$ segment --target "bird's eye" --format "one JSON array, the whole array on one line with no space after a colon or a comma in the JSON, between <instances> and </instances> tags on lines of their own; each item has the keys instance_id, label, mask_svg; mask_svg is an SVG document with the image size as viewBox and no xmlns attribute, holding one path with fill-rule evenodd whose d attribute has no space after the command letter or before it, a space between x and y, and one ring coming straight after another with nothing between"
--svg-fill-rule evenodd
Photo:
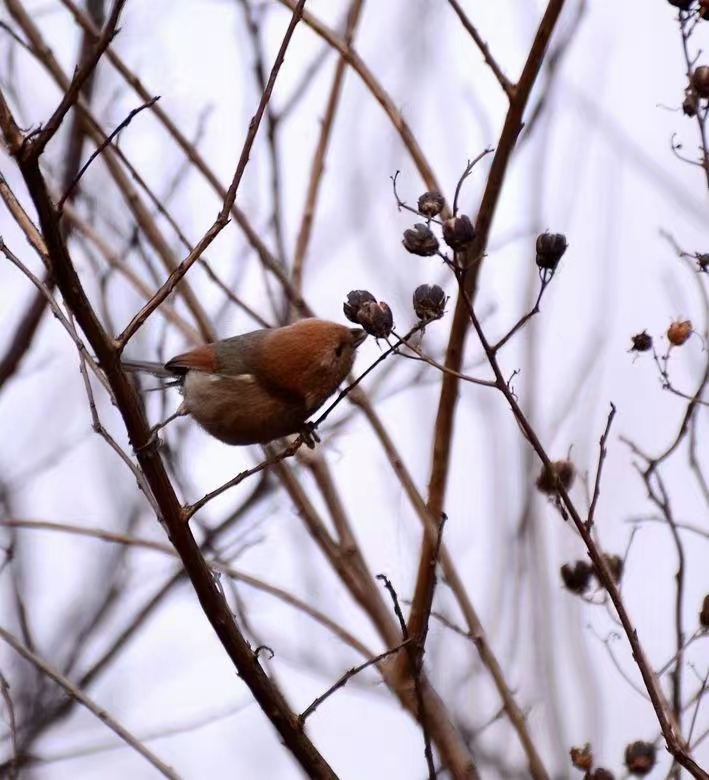
<instances>
[{"instance_id":1,"label":"bird's eye","mask_svg":"<svg viewBox=\"0 0 709 780\"><path fill-rule=\"evenodd\" d=\"M341 357L343 352L344 346L344 344L340 343L335 349L335 354L337 358Z\"/></svg>"}]
</instances>

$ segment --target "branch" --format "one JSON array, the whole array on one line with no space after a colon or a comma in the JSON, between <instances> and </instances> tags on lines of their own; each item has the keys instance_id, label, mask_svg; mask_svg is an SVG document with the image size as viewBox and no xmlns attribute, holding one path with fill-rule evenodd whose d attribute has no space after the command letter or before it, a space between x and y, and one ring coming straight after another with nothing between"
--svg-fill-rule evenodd
<instances>
[{"instance_id":1,"label":"branch","mask_svg":"<svg viewBox=\"0 0 709 780\"><path fill-rule=\"evenodd\" d=\"M13 635L0 626L0 638L8 644L20 655L33 665L43 674L50 678L64 689L70 697L78 701L111 729L127 744L146 759L165 777L175 780L180 780L180 776L172 769L155 756L151 751L118 722L106 711L100 707L69 680L40 657L24 645Z\"/></svg>"},{"instance_id":2,"label":"branch","mask_svg":"<svg viewBox=\"0 0 709 780\"><path fill-rule=\"evenodd\" d=\"M73 105L78 101L82 88L91 76L101 57L106 50L116 34L118 19L126 0L114 0L113 8L104 30L96 44L95 48L77 70L59 105L42 130L33 137L29 137L24 153L28 160L38 160L47 144L58 130L64 118Z\"/></svg>"},{"instance_id":3,"label":"branch","mask_svg":"<svg viewBox=\"0 0 709 780\"><path fill-rule=\"evenodd\" d=\"M271 71L267 85L259 103L256 113L252 118L233 179L224 199L222 208L215 222L184 261L178 265L148 303L134 317L115 342L119 353L155 310L168 296L194 263L209 246L228 223L230 212L236 198L236 194L245 170L263 115L270 100L277 76L283 63L289 45L296 27L302 16L305 0L299 0L285 34Z\"/></svg>"},{"instance_id":4,"label":"branch","mask_svg":"<svg viewBox=\"0 0 709 780\"><path fill-rule=\"evenodd\" d=\"M497 62L493 57L487 44L481 37L474 26L456 0L447 0L457 15L463 26L473 39L483 56L485 61L492 71L510 101L514 99L516 92L516 86L505 76Z\"/></svg>"}]
</instances>

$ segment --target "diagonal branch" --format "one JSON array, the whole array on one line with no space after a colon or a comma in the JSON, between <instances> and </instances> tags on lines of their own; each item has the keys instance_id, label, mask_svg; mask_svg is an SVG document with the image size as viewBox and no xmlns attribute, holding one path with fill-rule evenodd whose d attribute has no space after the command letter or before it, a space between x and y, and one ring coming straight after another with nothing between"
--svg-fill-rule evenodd
<instances>
[{"instance_id":1,"label":"diagonal branch","mask_svg":"<svg viewBox=\"0 0 709 780\"><path fill-rule=\"evenodd\" d=\"M487 44L482 38L475 27L467 16L457 0L448 0L449 4L456 14L464 28L471 36L500 85L510 101L515 98L516 90L515 86L504 74L501 68L491 53Z\"/></svg>"},{"instance_id":2,"label":"diagonal branch","mask_svg":"<svg viewBox=\"0 0 709 780\"><path fill-rule=\"evenodd\" d=\"M493 160L478 215L476 226L477 234L469 249L461 253L463 282L457 299L453 323L447 349L445 366L455 372L460 372L468 324L468 313L465 300L467 295L474 297L478 273L486 248L505 176L523 123L523 114L544 58L548 44L564 5L564 0L550 0L542 18L517 87L509 108ZM434 433L433 459L429 484L428 511L433 518L440 518L442 514L448 478L459 381L455 373L444 373ZM422 633L432 606L434 579L431 563L434 552L433 540L425 536L423 540L417 580L409 620L409 629L412 636Z\"/></svg>"},{"instance_id":3,"label":"diagonal branch","mask_svg":"<svg viewBox=\"0 0 709 780\"><path fill-rule=\"evenodd\" d=\"M299 0L285 34L255 115L251 119L246 137L234 176L225 196L222 208L215 222L182 263L178 265L148 303L134 317L115 342L119 353L155 310L168 296L194 263L209 246L229 222L229 215L236 198L236 194L245 170L263 115L270 100L277 76L284 61L286 53L296 27L303 14L305 0Z\"/></svg>"},{"instance_id":4,"label":"diagonal branch","mask_svg":"<svg viewBox=\"0 0 709 780\"><path fill-rule=\"evenodd\" d=\"M59 105L44 127L34 137L28 138L28 143L24 152L27 157L37 160L44 150L48 143L58 130L65 116L78 100L82 89L93 73L99 60L110 44L117 32L118 20L126 0L115 0L111 14L100 37L91 53L77 70Z\"/></svg>"},{"instance_id":5,"label":"diagonal branch","mask_svg":"<svg viewBox=\"0 0 709 780\"><path fill-rule=\"evenodd\" d=\"M165 777L175 780L181 780L174 770L163 762L131 733L69 680L21 642L11 633L0 626L0 638L14 649L18 654L59 685L74 699L78 701L114 732L134 750L145 758Z\"/></svg>"}]
</instances>

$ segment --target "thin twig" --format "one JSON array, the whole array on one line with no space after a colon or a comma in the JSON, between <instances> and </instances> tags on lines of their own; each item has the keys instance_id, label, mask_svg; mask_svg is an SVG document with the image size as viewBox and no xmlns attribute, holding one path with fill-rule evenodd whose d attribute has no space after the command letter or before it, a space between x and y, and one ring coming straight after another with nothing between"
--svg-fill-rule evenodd
<instances>
[{"instance_id":1,"label":"thin twig","mask_svg":"<svg viewBox=\"0 0 709 780\"><path fill-rule=\"evenodd\" d=\"M359 665L348 670L329 688L322 694L314 699L312 703L299 715L299 720L302 726L304 726L306 719L328 698L334 693L345 686L348 681L365 669L380 662L387 657L398 652L410 642L410 639L406 639L401 643L393 648L389 649Z\"/></svg>"},{"instance_id":2,"label":"thin twig","mask_svg":"<svg viewBox=\"0 0 709 780\"><path fill-rule=\"evenodd\" d=\"M12 634L0 626L0 638L12 647L17 653L65 690L67 694L78 701L114 732L134 750L145 758L165 777L175 780L180 780L180 776L170 767L164 763L105 710L98 705L57 670L51 666L39 656L24 645Z\"/></svg>"},{"instance_id":3,"label":"thin twig","mask_svg":"<svg viewBox=\"0 0 709 780\"><path fill-rule=\"evenodd\" d=\"M66 114L78 100L82 88L92 74L102 56L117 33L118 20L126 0L115 0L111 13L103 31L96 44L94 49L77 70L71 82L65 91L59 105L42 130L32 137L26 148L25 154L30 158L37 160L44 150L47 144L58 130Z\"/></svg>"},{"instance_id":4,"label":"thin twig","mask_svg":"<svg viewBox=\"0 0 709 780\"><path fill-rule=\"evenodd\" d=\"M486 42L482 39L477 30L456 0L448 0L449 4L457 15L463 26L473 39L483 56L485 61L490 68L510 101L514 98L516 89L515 85L505 76L497 62L492 55Z\"/></svg>"},{"instance_id":5,"label":"thin twig","mask_svg":"<svg viewBox=\"0 0 709 780\"><path fill-rule=\"evenodd\" d=\"M120 132L128 126L136 115L146 109L151 107L159 100L159 96L155 96L146 102L132 110L126 117L96 148L85 163L78 172L57 202L56 208L59 213L62 213L65 202L95 159L108 147Z\"/></svg>"},{"instance_id":6,"label":"thin twig","mask_svg":"<svg viewBox=\"0 0 709 780\"><path fill-rule=\"evenodd\" d=\"M211 244L228 223L230 213L254 143L262 118L270 100L274 86L296 27L302 16L306 0L299 0L288 26L280 47L256 112L249 123L249 127L239 160L231 183L227 191L222 208L216 220L184 261L178 265L165 282L146 305L138 312L116 340L116 346L119 353L155 310L169 295L191 267Z\"/></svg>"},{"instance_id":7,"label":"thin twig","mask_svg":"<svg viewBox=\"0 0 709 780\"><path fill-rule=\"evenodd\" d=\"M616 413L616 406L611 402L610 410L604 432L601 437L599 444L599 456L594 487L593 495L586 522L586 526L590 531L593 526L595 512L600 493L600 487L602 470L607 454L607 450L606 446L612 423Z\"/></svg>"},{"instance_id":8,"label":"thin twig","mask_svg":"<svg viewBox=\"0 0 709 780\"><path fill-rule=\"evenodd\" d=\"M424 738L424 751L429 773L429 780L436 780L436 770L433 759L430 736L428 730L420 677L422 659L415 651L413 645L409 643L410 637L407 625L400 606L397 594L390 580L383 574L379 574L375 577L383 582L392 599L394 610L400 625L406 651L411 668L411 672L417 699L419 711L419 720Z\"/></svg>"}]
</instances>

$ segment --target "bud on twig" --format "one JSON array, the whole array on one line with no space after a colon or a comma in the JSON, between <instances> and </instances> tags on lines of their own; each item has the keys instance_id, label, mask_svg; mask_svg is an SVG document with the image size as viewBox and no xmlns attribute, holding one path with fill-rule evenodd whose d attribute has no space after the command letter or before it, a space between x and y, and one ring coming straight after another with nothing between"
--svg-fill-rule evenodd
<instances>
[{"instance_id":1,"label":"bud on twig","mask_svg":"<svg viewBox=\"0 0 709 780\"><path fill-rule=\"evenodd\" d=\"M459 251L463 249L475 239L476 233L475 228L469 218L465 215L451 218L443 222L442 231L443 238L447 245L455 251Z\"/></svg>"},{"instance_id":2,"label":"bud on twig","mask_svg":"<svg viewBox=\"0 0 709 780\"><path fill-rule=\"evenodd\" d=\"M689 117L694 117L697 113L698 100L695 91L689 88L685 92L685 97L682 104L682 109L684 114Z\"/></svg>"},{"instance_id":3,"label":"bud on twig","mask_svg":"<svg viewBox=\"0 0 709 780\"><path fill-rule=\"evenodd\" d=\"M612 772L604 768L597 768L587 776L587 780L615 780L615 777Z\"/></svg>"},{"instance_id":4,"label":"bud on twig","mask_svg":"<svg viewBox=\"0 0 709 780\"><path fill-rule=\"evenodd\" d=\"M442 210L445 204L445 201L443 195L437 191L428 191L419 197L418 202L418 211L425 216L431 218L437 216Z\"/></svg>"},{"instance_id":5,"label":"bud on twig","mask_svg":"<svg viewBox=\"0 0 709 780\"><path fill-rule=\"evenodd\" d=\"M593 571L592 565L580 559L573 564L566 563L561 567L560 572L564 584L569 591L579 595L585 593L588 589Z\"/></svg>"},{"instance_id":6,"label":"bud on twig","mask_svg":"<svg viewBox=\"0 0 709 780\"><path fill-rule=\"evenodd\" d=\"M631 774L638 776L645 776L651 771L655 764L656 752L655 744L643 741L637 741L626 746L625 755L625 764Z\"/></svg>"},{"instance_id":7,"label":"bud on twig","mask_svg":"<svg viewBox=\"0 0 709 780\"><path fill-rule=\"evenodd\" d=\"M702 628L709 629L709 594L704 597L704 598L701 610L699 614L699 622Z\"/></svg>"},{"instance_id":8,"label":"bud on twig","mask_svg":"<svg viewBox=\"0 0 709 780\"><path fill-rule=\"evenodd\" d=\"M581 770L588 771L592 768L593 762L593 756L590 743L586 743L583 747L573 747L569 750L572 765L576 768Z\"/></svg>"},{"instance_id":9,"label":"bud on twig","mask_svg":"<svg viewBox=\"0 0 709 780\"><path fill-rule=\"evenodd\" d=\"M393 329L393 316L390 307L384 302L378 302L366 301L360 308L357 321L367 333L378 339L388 337Z\"/></svg>"},{"instance_id":10,"label":"bud on twig","mask_svg":"<svg viewBox=\"0 0 709 780\"><path fill-rule=\"evenodd\" d=\"M415 314L419 319L424 321L434 319L439 319L443 316L446 304L448 299L441 287L437 285L433 285L423 284L416 288L413 295L413 306Z\"/></svg>"},{"instance_id":11,"label":"bud on twig","mask_svg":"<svg viewBox=\"0 0 709 780\"><path fill-rule=\"evenodd\" d=\"M537 489L541 492L550 495L554 495L557 491L557 485L560 484L568 491L574 482L576 471L572 462L568 460L552 461L549 468L544 467L536 482Z\"/></svg>"},{"instance_id":12,"label":"bud on twig","mask_svg":"<svg viewBox=\"0 0 709 780\"><path fill-rule=\"evenodd\" d=\"M692 75L692 85L701 98L709 98L709 66L703 65L695 69Z\"/></svg>"},{"instance_id":13,"label":"bud on twig","mask_svg":"<svg viewBox=\"0 0 709 780\"><path fill-rule=\"evenodd\" d=\"M343 311L348 320L360 325L358 317L362 305L367 302L376 302L375 298L368 290L355 290L348 293L346 302L343 305Z\"/></svg>"},{"instance_id":14,"label":"bud on twig","mask_svg":"<svg viewBox=\"0 0 709 780\"><path fill-rule=\"evenodd\" d=\"M546 232L537 236L536 243L536 264L540 269L554 271L557 267L560 260L569 245L564 234L555 234Z\"/></svg>"},{"instance_id":15,"label":"bud on twig","mask_svg":"<svg viewBox=\"0 0 709 780\"><path fill-rule=\"evenodd\" d=\"M438 251L439 243L437 239L429 227L422 223L417 223L411 228L404 231L402 244L407 251L413 254L421 256L432 256Z\"/></svg>"},{"instance_id":16,"label":"bud on twig","mask_svg":"<svg viewBox=\"0 0 709 780\"><path fill-rule=\"evenodd\" d=\"M631 336L632 342L631 351L642 352L650 350L653 345L652 337L645 331Z\"/></svg>"},{"instance_id":17,"label":"bud on twig","mask_svg":"<svg viewBox=\"0 0 709 780\"><path fill-rule=\"evenodd\" d=\"M692 332L692 324L690 320L678 321L672 322L667 331L667 337L671 345L676 346L681 346L688 340Z\"/></svg>"}]
</instances>

